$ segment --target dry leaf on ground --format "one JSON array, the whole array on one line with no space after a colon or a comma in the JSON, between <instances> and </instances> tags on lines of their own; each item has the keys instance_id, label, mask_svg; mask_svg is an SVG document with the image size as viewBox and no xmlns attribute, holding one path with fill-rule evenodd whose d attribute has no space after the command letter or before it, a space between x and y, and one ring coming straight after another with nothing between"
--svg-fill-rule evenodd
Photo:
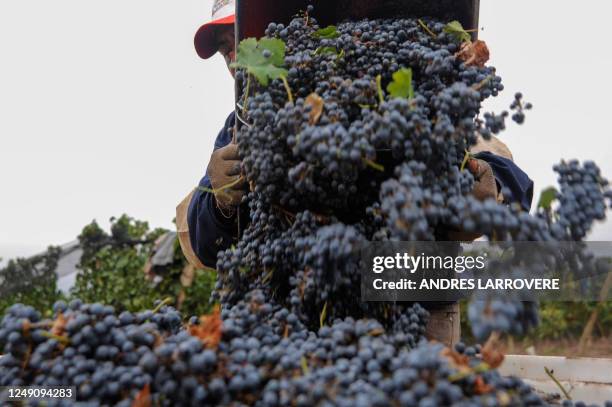
<instances>
[{"instance_id":1,"label":"dry leaf on ground","mask_svg":"<svg viewBox=\"0 0 612 407\"><path fill-rule=\"evenodd\" d=\"M317 93L312 93L306 98L305 103L311 106L311 109L309 117L309 125L313 125L317 124L322 114L324 105L324 101Z\"/></svg>"},{"instance_id":2,"label":"dry leaf on ground","mask_svg":"<svg viewBox=\"0 0 612 407\"><path fill-rule=\"evenodd\" d=\"M220 307L217 305L211 314L200 317L200 325L191 325L189 328L189 333L193 336L199 338L207 348L216 348L221 341L222 331L222 324Z\"/></svg>"}]
</instances>

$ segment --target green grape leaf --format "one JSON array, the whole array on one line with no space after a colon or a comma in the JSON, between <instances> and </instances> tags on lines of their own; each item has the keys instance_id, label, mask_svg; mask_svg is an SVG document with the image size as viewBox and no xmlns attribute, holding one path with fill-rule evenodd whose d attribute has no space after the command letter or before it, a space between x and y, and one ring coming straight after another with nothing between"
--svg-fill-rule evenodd
<instances>
[{"instance_id":1,"label":"green grape leaf","mask_svg":"<svg viewBox=\"0 0 612 407\"><path fill-rule=\"evenodd\" d=\"M263 50L269 50L272 54L268 61L272 64L278 67L284 66L285 60L285 55L286 45L284 41L280 39L263 37L259 41L259 48Z\"/></svg>"},{"instance_id":2,"label":"green grape leaf","mask_svg":"<svg viewBox=\"0 0 612 407\"><path fill-rule=\"evenodd\" d=\"M460 22L455 20L448 23L445 27L443 31L448 34L455 38L458 42L471 42L471 35L465 30Z\"/></svg>"},{"instance_id":3,"label":"green grape leaf","mask_svg":"<svg viewBox=\"0 0 612 407\"><path fill-rule=\"evenodd\" d=\"M392 75L393 81L388 85L387 90L393 98L399 98L410 99L414 98L414 90L412 82L412 78L413 74L412 69L408 68L403 68L396 72Z\"/></svg>"},{"instance_id":4,"label":"green grape leaf","mask_svg":"<svg viewBox=\"0 0 612 407\"><path fill-rule=\"evenodd\" d=\"M282 40L264 37L258 41L254 38L249 38L242 41L239 45L236 57L236 61L230 65L233 68L240 68L245 69L257 79L261 85L267 86L270 80L286 77L288 71L283 68L284 64L286 44ZM264 55L266 52L270 53L269 58Z\"/></svg>"},{"instance_id":5,"label":"green grape leaf","mask_svg":"<svg viewBox=\"0 0 612 407\"><path fill-rule=\"evenodd\" d=\"M330 26L323 28L322 28L318 30L313 33L313 37L319 39L334 39L339 37L340 35L335 25L330 25Z\"/></svg>"},{"instance_id":6,"label":"green grape leaf","mask_svg":"<svg viewBox=\"0 0 612 407\"><path fill-rule=\"evenodd\" d=\"M549 209L550 209L552 204L557 198L558 192L556 188L554 187L549 187L542 191L540 197L538 205L538 208Z\"/></svg>"},{"instance_id":7,"label":"green grape leaf","mask_svg":"<svg viewBox=\"0 0 612 407\"><path fill-rule=\"evenodd\" d=\"M320 47L316 49L314 53L315 56L319 55L330 54L338 55L338 52L336 48L332 47Z\"/></svg>"}]
</instances>

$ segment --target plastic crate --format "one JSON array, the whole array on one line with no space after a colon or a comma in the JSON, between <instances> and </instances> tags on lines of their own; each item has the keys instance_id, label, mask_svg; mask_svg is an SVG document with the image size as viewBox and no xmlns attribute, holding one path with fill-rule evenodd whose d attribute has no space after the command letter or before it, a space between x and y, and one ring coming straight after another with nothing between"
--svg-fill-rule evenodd
<instances>
[{"instance_id":1,"label":"plastic crate","mask_svg":"<svg viewBox=\"0 0 612 407\"><path fill-rule=\"evenodd\" d=\"M514 355L508 355L499 370L504 376L515 376L520 378L540 392L548 394L558 394L562 393L560 389L546 373L545 368L554 371L554 377L558 380L574 401L580 401L602 405L608 400L612 400L612 359L586 358L575 358L548 356Z\"/></svg>"}]
</instances>

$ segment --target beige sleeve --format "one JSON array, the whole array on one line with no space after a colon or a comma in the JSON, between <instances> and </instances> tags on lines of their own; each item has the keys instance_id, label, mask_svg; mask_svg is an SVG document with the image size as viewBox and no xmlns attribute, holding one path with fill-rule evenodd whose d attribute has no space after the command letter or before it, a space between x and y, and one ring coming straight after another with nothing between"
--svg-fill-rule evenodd
<instances>
[{"instance_id":1,"label":"beige sleeve","mask_svg":"<svg viewBox=\"0 0 612 407\"><path fill-rule=\"evenodd\" d=\"M206 268L196 255L191 243L187 218L189 205L195 191L194 189L177 207L176 210L176 218L177 232L180 245L184 255L190 264L198 269L202 269Z\"/></svg>"},{"instance_id":2,"label":"beige sleeve","mask_svg":"<svg viewBox=\"0 0 612 407\"><path fill-rule=\"evenodd\" d=\"M479 135L478 137L477 144L473 146L470 150L471 154L476 154L481 152L488 151L499 156L509 159L513 161L513 157L511 152L507 146L495 136L492 136L490 140L486 140Z\"/></svg>"}]
</instances>

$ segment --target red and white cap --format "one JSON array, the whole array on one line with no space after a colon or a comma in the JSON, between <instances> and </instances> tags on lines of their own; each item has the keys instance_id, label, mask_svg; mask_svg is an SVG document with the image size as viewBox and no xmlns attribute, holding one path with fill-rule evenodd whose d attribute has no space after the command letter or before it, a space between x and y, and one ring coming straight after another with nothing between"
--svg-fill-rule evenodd
<instances>
[{"instance_id":1,"label":"red and white cap","mask_svg":"<svg viewBox=\"0 0 612 407\"><path fill-rule=\"evenodd\" d=\"M196 33L194 40L194 44L198 55L204 59L208 59L218 51L215 40L215 34L219 26L231 24L235 24L235 0L214 0L211 20L200 27Z\"/></svg>"}]
</instances>

